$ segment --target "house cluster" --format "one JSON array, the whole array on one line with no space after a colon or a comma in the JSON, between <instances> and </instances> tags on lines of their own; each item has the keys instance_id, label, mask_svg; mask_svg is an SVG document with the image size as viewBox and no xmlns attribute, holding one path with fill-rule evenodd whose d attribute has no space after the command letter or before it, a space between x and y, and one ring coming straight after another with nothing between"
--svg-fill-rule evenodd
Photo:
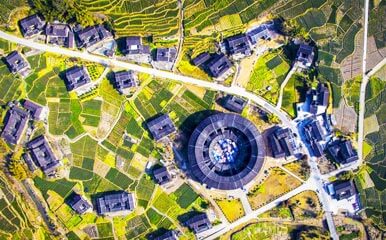
<instances>
[{"instance_id":1,"label":"house cluster","mask_svg":"<svg viewBox=\"0 0 386 240\"><path fill-rule=\"evenodd\" d=\"M331 183L327 185L327 191L332 198L333 200L333 204L337 205L336 206L335 209L338 209L346 211L351 214L353 214L357 212L360 208L360 204L359 197L354 183L351 179L346 181L338 181Z\"/></svg>"},{"instance_id":2,"label":"house cluster","mask_svg":"<svg viewBox=\"0 0 386 240\"><path fill-rule=\"evenodd\" d=\"M102 25L91 26L84 29L78 26L72 28L69 24L55 22L51 23L47 23L40 14L34 14L23 19L19 22L21 34L26 38L36 38L45 37L45 41L50 44L69 48L73 48L76 46L79 48L85 48L90 51L102 54L108 56L113 56L115 45L113 34Z\"/></svg>"},{"instance_id":3,"label":"house cluster","mask_svg":"<svg viewBox=\"0 0 386 240\"><path fill-rule=\"evenodd\" d=\"M268 135L268 143L272 152L272 156L275 158L289 158L292 156L294 156L297 151L297 146L296 141L292 132L289 128L283 128L277 127L273 129L272 133Z\"/></svg>"},{"instance_id":4,"label":"house cluster","mask_svg":"<svg viewBox=\"0 0 386 240\"><path fill-rule=\"evenodd\" d=\"M265 41L275 39L280 35L274 21L270 21L260 25L260 26L250 29L245 33L240 34L226 38L220 44L221 53L210 54L206 52L200 54L191 61L196 66L201 68L217 81L223 81L229 77L233 73L232 64L228 57L229 56L234 60L238 60L244 57L251 55L254 49L258 52L259 45L260 41L265 40Z\"/></svg>"},{"instance_id":5,"label":"house cluster","mask_svg":"<svg viewBox=\"0 0 386 240\"><path fill-rule=\"evenodd\" d=\"M24 78L30 74L31 72L31 67L29 63L23 55L17 51L13 51L7 55L4 59L4 61L6 64L10 72L14 74L18 74Z\"/></svg>"}]
</instances>

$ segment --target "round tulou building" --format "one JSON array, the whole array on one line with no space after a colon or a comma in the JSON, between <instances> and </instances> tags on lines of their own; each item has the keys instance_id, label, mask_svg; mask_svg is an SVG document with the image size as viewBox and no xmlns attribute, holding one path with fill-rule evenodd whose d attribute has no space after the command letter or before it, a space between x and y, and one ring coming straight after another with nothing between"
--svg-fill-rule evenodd
<instances>
[{"instance_id":1,"label":"round tulou building","mask_svg":"<svg viewBox=\"0 0 386 240\"><path fill-rule=\"evenodd\" d=\"M237 114L223 113L218 113L206 118L196 127L189 140L188 155L191 173L200 182L210 188L229 190L241 188L252 180L258 173L262 167L265 155L264 144L262 137L253 123Z\"/></svg>"}]
</instances>

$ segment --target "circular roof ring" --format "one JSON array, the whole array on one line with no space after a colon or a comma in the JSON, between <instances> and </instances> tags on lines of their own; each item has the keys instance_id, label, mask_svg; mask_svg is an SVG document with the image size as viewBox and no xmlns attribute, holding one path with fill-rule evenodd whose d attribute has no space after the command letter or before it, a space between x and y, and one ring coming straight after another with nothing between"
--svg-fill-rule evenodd
<instances>
[{"instance_id":1,"label":"circular roof ring","mask_svg":"<svg viewBox=\"0 0 386 240\"><path fill-rule=\"evenodd\" d=\"M265 156L265 149L262 136L253 123L237 114L229 113L219 113L210 116L203 120L194 130L190 138L188 148L188 156L191 173L196 179L209 188L214 188L224 190L229 190L241 188L254 179L261 169L263 165Z\"/></svg>"}]
</instances>

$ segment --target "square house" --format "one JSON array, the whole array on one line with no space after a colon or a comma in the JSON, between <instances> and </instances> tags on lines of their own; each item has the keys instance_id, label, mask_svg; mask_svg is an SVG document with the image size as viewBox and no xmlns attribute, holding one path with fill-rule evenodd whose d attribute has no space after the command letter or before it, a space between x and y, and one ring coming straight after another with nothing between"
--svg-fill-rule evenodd
<instances>
[{"instance_id":1,"label":"square house","mask_svg":"<svg viewBox=\"0 0 386 240\"><path fill-rule=\"evenodd\" d=\"M332 184L328 185L328 190L329 194L339 201L340 200L347 199L357 194L356 189L354 184L352 180L348 180L350 181L338 182L336 182Z\"/></svg>"},{"instance_id":2,"label":"square house","mask_svg":"<svg viewBox=\"0 0 386 240\"><path fill-rule=\"evenodd\" d=\"M38 14L34 14L34 15L29 16L19 21L20 28L22 35L26 38L30 38L35 36L39 34L44 31L45 22L43 18L39 15Z\"/></svg>"},{"instance_id":3,"label":"square house","mask_svg":"<svg viewBox=\"0 0 386 240\"><path fill-rule=\"evenodd\" d=\"M170 181L171 179L171 177L166 167L161 167L154 170L153 171L154 178L158 184L162 185Z\"/></svg>"},{"instance_id":4,"label":"square house","mask_svg":"<svg viewBox=\"0 0 386 240\"><path fill-rule=\"evenodd\" d=\"M205 213L201 213L192 217L188 220L185 223L186 226L196 234L200 233L209 229L213 227L212 226L206 214Z\"/></svg>"},{"instance_id":5,"label":"square house","mask_svg":"<svg viewBox=\"0 0 386 240\"><path fill-rule=\"evenodd\" d=\"M250 56L251 54L251 49L246 35L244 34L239 34L225 39L223 43L225 47L227 53L237 59L241 58L245 56Z\"/></svg>"},{"instance_id":6,"label":"square house","mask_svg":"<svg viewBox=\"0 0 386 240\"><path fill-rule=\"evenodd\" d=\"M20 53L16 51L12 51L12 52L8 54L5 58L5 62L11 73L16 74L18 73L24 76L28 74L27 73L31 68L29 63L28 62Z\"/></svg>"},{"instance_id":7,"label":"square house","mask_svg":"<svg viewBox=\"0 0 386 240\"><path fill-rule=\"evenodd\" d=\"M172 121L168 115L164 114L148 122L147 121L147 126L150 132L155 140L158 141L170 135L175 132L176 132L176 129Z\"/></svg>"},{"instance_id":8,"label":"square house","mask_svg":"<svg viewBox=\"0 0 386 240\"><path fill-rule=\"evenodd\" d=\"M73 32L67 24L57 23L48 23L46 27L45 31L47 38L47 42L50 44L61 46L69 48L73 48L74 46L74 41L75 41Z\"/></svg>"},{"instance_id":9,"label":"square house","mask_svg":"<svg viewBox=\"0 0 386 240\"><path fill-rule=\"evenodd\" d=\"M92 205L84 198L80 195L74 192L66 199L66 201L68 204L76 213L81 214L82 214L88 211L92 208Z\"/></svg>"},{"instance_id":10,"label":"square house","mask_svg":"<svg viewBox=\"0 0 386 240\"><path fill-rule=\"evenodd\" d=\"M247 103L248 102L244 99L233 95L229 95L225 97L224 102L224 108L228 109L230 111L235 112L241 114L244 109Z\"/></svg>"},{"instance_id":11,"label":"square house","mask_svg":"<svg viewBox=\"0 0 386 240\"><path fill-rule=\"evenodd\" d=\"M28 111L30 115L33 120L43 120L46 114L44 110L45 110L44 107L30 100L26 99L23 104L23 107Z\"/></svg>"},{"instance_id":12,"label":"square house","mask_svg":"<svg viewBox=\"0 0 386 240\"><path fill-rule=\"evenodd\" d=\"M271 40L276 38L280 35L279 34L276 28L274 21L270 21L253 28L247 31L246 35L251 45L254 46L258 44L260 40L266 40L264 41Z\"/></svg>"},{"instance_id":13,"label":"square house","mask_svg":"<svg viewBox=\"0 0 386 240\"><path fill-rule=\"evenodd\" d=\"M115 72L114 75L114 87L122 94L128 94L128 90L134 88L138 86L136 77L132 71L121 71L119 72Z\"/></svg>"},{"instance_id":14,"label":"square house","mask_svg":"<svg viewBox=\"0 0 386 240\"><path fill-rule=\"evenodd\" d=\"M207 66L207 70L210 75L214 78L219 79L225 78L226 76L231 70L232 65L228 58L223 54L215 54L208 63Z\"/></svg>"},{"instance_id":15,"label":"square house","mask_svg":"<svg viewBox=\"0 0 386 240\"><path fill-rule=\"evenodd\" d=\"M157 48L156 51L155 58L154 60L158 62L174 62L176 58L177 54L177 52L175 48Z\"/></svg>"},{"instance_id":16,"label":"square house","mask_svg":"<svg viewBox=\"0 0 386 240\"><path fill-rule=\"evenodd\" d=\"M269 143L273 156L276 158L291 157L294 153L295 147L293 141L292 142L293 135L290 129L288 128L277 128L273 133L268 136Z\"/></svg>"},{"instance_id":17,"label":"square house","mask_svg":"<svg viewBox=\"0 0 386 240\"><path fill-rule=\"evenodd\" d=\"M305 44L301 44L297 52L296 59L297 65L301 68L305 69L310 68L313 62L314 58L314 48L311 46Z\"/></svg>"},{"instance_id":18,"label":"square house","mask_svg":"<svg viewBox=\"0 0 386 240\"><path fill-rule=\"evenodd\" d=\"M357 153L353 147L351 141L342 139L341 139L331 142L327 148L327 149L330 154L335 161L341 164L346 164L357 161L359 159Z\"/></svg>"},{"instance_id":19,"label":"square house","mask_svg":"<svg viewBox=\"0 0 386 240\"><path fill-rule=\"evenodd\" d=\"M133 211L135 206L133 194L125 192L126 191L121 191L117 192L114 192L106 193L101 196L96 198L95 201L98 215L120 214L125 214L130 212Z\"/></svg>"},{"instance_id":20,"label":"square house","mask_svg":"<svg viewBox=\"0 0 386 240\"><path fill-rule=\"evenodd\" d=\"M167 231L161 235L153 238L151 239L155 240L178 240L178 237L176 231L170 230Z\"/></svg>"},{"instance_id":21,"label":"square house","mask_svg":"<svg viewBox=\"0 0 386 240\"><path fill-rule=\"evenodd\" d=\"M45 137L42 135L38 137L37 137L29 142L27 145L27 147L32 158L35 164L40 167L43 172L48 176L50 176L54 174L59 166L61 165L59 160L57 160L48 142Z\"/></svg>"},{"instance_id":22,"label":"square house","mask_svg":"<svg viewBox=\"0 0 386 240\"><path fill-rule=\"evenodd\" d=\"M76 89L90 82L91 82L91 80L87 70L84 66L74 66L66 71L65 74L65 81L68 92Z\"/></svg>"},{"instance_id":23,"label":"square house","mask_svg":"<svg viewBox=\"0 0 386 240\"><path fill-rule=\"evenodd\" d=\"M29 115L26 111L23 110L18 107L14 106L7 113L5 118L5 122L3 130L1 134L1 137L8 143L14 145L18 144L20 141L22 136L27 128L28 123Z\"/></svg>"},{"instance_id":24,"label":"square house","mask_svg":"<svg viewBox=\"0 0 386 240\"><path fill-rule=\"evenodd\" d=\"M150 55L150 47L142 44L142 40L140 36L129 36L125 38L125 40L123 50L122 52L125 54L130 55L145 54Z\"/></svg>"}]
</instances>

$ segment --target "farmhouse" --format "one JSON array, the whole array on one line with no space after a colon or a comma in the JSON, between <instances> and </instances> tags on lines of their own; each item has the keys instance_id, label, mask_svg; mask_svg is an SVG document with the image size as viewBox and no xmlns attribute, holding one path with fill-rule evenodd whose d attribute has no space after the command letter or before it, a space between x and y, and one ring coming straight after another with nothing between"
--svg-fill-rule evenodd
<instances>
[{"instance_id":1,"label":"farmhouse","mask_svg":"<svg viewBox=\"0 0 386 240\"><path fill-rule=\"evenodd\" d=\"M123 52L124 54L133 55L143 54L150 55L150 47L146 45L143 45L142 42L141 37L137 36L130 36L125 38L125 43L123 48Z\"/></svg>"},{"instance_id":2,"label":"farmhouse","mask_svg":"<svg viewBox=\"0 0 386 240\"><path fill-rule=\"evenodd\" d=\"M348 140L338 139L329 144L330 145L326 148L335 161L341 164L345 164L353 162L358 160L358 156L356 151L353 148L351 141Z\"/></svg>"},{"instance_id":3,"label":"farmhouse","mask_svg":"<svg viewBox=\"0 0 386 240\"><path fill-rule=\"evenodd\" d=\"M45 30L45 33L47 37L47 42L50 44L61 46L69 48L73 48L74 47L74 43L75 41L73 32L67 24L57 23L48 23Z\"/></svg>"},{"instance_id":4,"label":"farmhouse","mask_svg":"<svg viewBox=\"0 0 386 240\"><path fill-rule=\"evenodd\" d=\"M1 134L1 137L8 143L13 145L18 144L21 138L27 127L28 119L28 113L25 111L15 106L8 111L6 116L5 119L5 125L3 130Z\"/></svg>"},{"instance_id":5,"label":"farmhouse","mask_svg":"<svg viewBox=\"0 0 386 240\"><path fill-rule=\"evenodd\" d=\"M157 48L156 51L155 57L155 61L160 62L174 62L176 58L177 53L175 48Z\"/></svg>"},{"instance_id":6,"label":"farmhouse","mask_svg":"<svg viewBox=\"0 0 386 240\"><path fill-rule=\"evenodd\" d=\"M229 95L225 97L224 102L224 108L228 109L230 111L238 113L241 113L244 109L247 103L248 102L244 99L233 95Z\"/></svg>"},{"instance_id":7,"label":"farmhouse","mask_svg":"<svg viewBox=\"0 0 386 240\"><path fill-rule=\"evenodd\" d=\"M12 51L12 52L8 54L5 58L5 62L9 69L11 73L15 74L18 73L22 75L22 76L26 76L28 73L30 69L30 65L28 62L20 53L16 51Z\"/></svg>"},{"instance_id":8,"label":"farmhouse","mask_svg":"<svg viewBox=\"0 0 386 240\"><path fill-rule=\"evenodd\" d=\"M297 66L298 66L305 69L310 68L312 64L314 59L314 48L311 46L303 44L301 44L298 50L296 57Z\"/></svg>"},{"instance_id":9,"label":"farmhouse","mask_svg":"<svg viewBox=\"0 0 386 240\"><path fill-rule=\"evenodd\" d=\"M24 37L27 38L33 37L39 34L44 31L45 22L41 16L37 14L35 14L30 16L29 16L21 20L20 19L19 26L20 24L20 29Z\"/></svg>"},{"instance_id":10,"label":"farmhouse","mask_svg":"<svg viewBox=\"0 0 386 240\"><path fill-rule=\"evenodd\" d=\"M273 133L268 136L269 143L272 153L275 158L280 158L292 156L294 153L295 147L296 147L294 142L293 141L293 135L290 129L288 128L277 128Z\"/></svg>"},{"instance_id":11,"label":"farmhouse","mask_svg":"<svg viewBox=\"0 0 386 240\"><path fill-rule=\"evenodd\" d=\"M46 175L50 176L54 174L56 170L60 165L60 161L56 159L56 158L48 142L45 137L42 135L32 140L27 144L27 148L28 148L32 157L32 158L37 166L39 166Z\"/></svg>"},{"instance_id":12,"label":"farmhouse","mask_svg":"<svg viewBox=\"0 0 386 240\"><path fill-rule=\"evenodd\" d=\"M74 193L71 194L66 201L69 205L76 213L81 214L85 213L86 212L92 208L92 205L84 198L80 195L74 192Z\"/></svg>"},{"instance_id":13,"label":"farmhouse","mask_svg":"<svg viewBox=\"0 0 386 240\"><path fill-rule=\"evenodd\" d=\"M161 235L154 238L152 239L155 240L178 240L178 237L176 231L173 230L169 230L167 231Z\"/></svg>"},{"instance_id":14,"label":"farmhouse","mask_svg":"<svg viewBox=\"0 0 386 240\"><path fill-rule=\"evenodd\" d=\"M176 129L172 121L168 115L164 114L148 122L147 121L147 126L153 137L157 142L165 137L166 137L175 132L176 132Z\"/></svg>"},{"instance_id":15,"label":"farmhouse","mask_svg":"<svg viewBox=\"0 0 386 240\"><path fill-rule=\"evenodd\" d=\"M97 44L105 40L112 39L113 35L102 25L95 25L97 26L92 26L85 28L81 30L76 33L77 39L77 43L78 47L82 48L83 47L88 48Z\"/></svg>"},{"instance_id":16,"label":"farmhouse","mask_svg":"<svg viewBox=\"0 0 386 240\"><path fill-rule=\"evenodd\" d=\"M44 111L44 107L36 103L31 101L31 100L26 99L23 104L23 106L29 113L32 119L37 120L41 120L45 117L46 113L46 111Z\"/></svg>"},{"instance_id":17,"label":"farmhouse","mask_svg":"<svg viewBox=\"0 0 386 240\"><path fill-rule=\"evenodd\" d=\"M307 93L307 94L311 101L310 102L310 113L317 115L326 112L326 109L328 105L329 99L329 90L324 84L320 83L319 83L316 89L310 89Z\"/></svg>"},{"instance_id":18,"label":"farmhouse","mask_svg":"<svg viewBox=\"0 0 386 240\"><path fill-rule=\"evenodd\" d=\"M277 38L279 35L276 28L274 21L270 21L270 22L265 23L251 29L246 32L247 37L251 45L254 46L261 40L269 40Z\"/></svg>"},{"instance_id":19,"label":"farmhouse","mask_svg":"<svg viewBox=\"0 0 386 240\"><path fill-rule=\"evenodd\" d=\"M204 52L200 54L192 60L192 63L196 66L198 67L204 64L209 61L211 57L209 53L208 52Z\"/></svg>"},{"instance_id":20,"label":"farmhouse","mask_svg":"<svg viewBox=\"0 0 386 240\"><path fill-rule=\"evenodd\" d=\"M126 94L126 90L129 89L136 87L137 87L137 81L136 77L132 71L122 71L118 72L115 72L114 75L114 86L120 93L125 94Z\"/></svg>"},{"instance_id":21,"label":"farmhouse","mask_svg":"<svg viewBox=\"0 0 386 240\"><path fill-rule=\"evenodd\" d=\"M197 234L204 231L209 229L213 227L212 226L206 214L205 213L201 213L192 217L187 221L185 223L186 226L196 234Z\"/></svg>"},{"instance_id":22,"label":"farmhouse","mask_svg":"<svg viewBox=\"0 0 386 240\"><path fill-rule=\"evenodd\" d=\"M228 58L223 54L215 54L212 58L208 63L207 65L207 69L210 75L215 78L220 79L225 78L231 70L232 65Z\"/></svg>"},{"instance_id":23,"label":"farmhouse","mask_svg":"<svg viewBox=\"0 0 386 240\"><path fill-rule=\"evenodd\" d=\"M320 143L320 141L324 141L325 135L324 131L321 126L318 120L314 120L306 125L305 125L304 129L305 135L310 144L312 151L314 156L319 157L323 156L323 149Z\"/></svg>"},{"instance_id":24,"label":"farmhouse","mask_svg":"<svg viewBox=\"0 0 386 240\"><path fill-rule=\"evenodd\" d=\"M244 34L239 34L225 39L223 43L228 54L237 59L238 59L245 56L250 56L251 54L251 49L246 35Z\"/></svg>"},{"instance_id":25,"label":"farmhouse","mask_svg":"<svg viewBox=\"0 0 386 240\"><path fill-rule=\"evenodd\" d=\"M350 197L355 195L356 193L355 185L354 184L352 180L348 180L350 181L340 182L336 182L332 184L328 185L328 190L330 195L334 197L335 199L340 200L350 198Z\"/></svg>"},{"instance_id":26,"label":"farmhouse","mask_svg":"<svg viewBox=\"0 0 386 240\"><path fill-rule=\"evenodd\" d=\"M95 202L96 204L97 211L99 215L103 215L111 213L121 213L125 214L131 211L133 211L135 206L133 194L125 192L126 191L119 191L121 192L117 192L107 193L100 197L96 198Z\"/></svg>"},{"instance_id":27,"label":"farmhouse","mask_svg":"<svg viewBox=\"0 0 386 240\"><path fill-rule=\"evenodd\" d=\"M154 178L157 182L158 184L162 185L170 181L171 179L171 177L166 167L161 167L154 170L153 171Z\"/></svg>"},{"instance_id":28,"label":"farmhouse","mask_svg":"<svg viewBox=\"0 0 386 240\"><path fill-rule=\"evenodd\" d=\"M66 71L65 76L65 80L66 86L68 91L71 91L80 87L90 82L92 82L91 81L90 77L86 68L82 66L83 67L78 66L74 66Z\"/></svg>"}]
</instances>

